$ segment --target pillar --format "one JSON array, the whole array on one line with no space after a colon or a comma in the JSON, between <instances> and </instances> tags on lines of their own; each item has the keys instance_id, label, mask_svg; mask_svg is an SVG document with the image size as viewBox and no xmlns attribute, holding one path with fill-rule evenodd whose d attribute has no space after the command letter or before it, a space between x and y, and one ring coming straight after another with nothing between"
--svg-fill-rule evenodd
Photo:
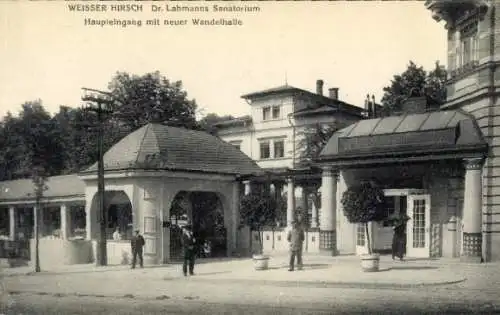
<instances>
[{"instance_id":1,"label":"pillar","mask_svg":"<svg viewBox=\"0 0 500 315\"><path fill-rule=\"evenodd\" d=\"M16 239L16 223L15 208L14 206L10 206L9 209L9 239L13 241L14 240Z\"/></svg>"},{"instance_id":2,"label":"pillar","mask_svg":"<svg viewBox=\"0 0 500 315\"><path fill-rule=\"evenodd\" d=\"M317 228L318 226L318 209L317 209L315 204L313 201L312 206L312 210L311 227L313 228Z\"/></svg>"},{"instance_id":3,"label":"pillar","mask_svg":"<svg viewBox=\"0 0 500 315\"><path fill-rule=\"evenodd\" d=\"M291 224L294 218L295 204L295 187L294 183L293 178L288 178L287 181L288 186L287 187L287 227L291 227Z\"/></svg>"},{"instance_id":4,"label":"pillar","mask_svg":"<svg viewBox=\"0 0 500 315\"><path fill-rule=\"evenodd\" d=\"M308 191L306 185L302 186L302 206L301 206L303 210L303 218L304 220L308 220ZM310 226L310 221L309 224Z\"/></svg>"},{"instance_id":5,"label":"pillar","mask_svg":"<svg viewBox=\"0 0 500 315\"><path fill-rule=\"evenodd\" d=\"M86 240L92 240L92 236L93 223L92 225L93 220L95 220L94 216L92 214L92 205L94 202L93 198L87 198L85 206L86 220L86 226L85 224L86 232Z\"/></svg>"},{"instance_id":6,"label":"pillar","mask_svg":"<svg viewBox=\"0 0 500 315\"><path fill-rule=\"evenodd\" d=\"M482 174L483 158L475 158L473 159L465 159L465 179L464 196L463 219L463 249L461 259L465 261L476 262L481 262L482 254Z\"/></svg>"},{"instance_id":7,"label":"pillar","mask_svg":"<svg viewBox=\"0 0 500 315\"><path fill-rule=\"evenodd\" d=\"M331 168L324 168L322 175L321 198L321 208L320 231L320 243L319 241L320 251L327 252L335 256L337 252L336 245L336 214L337 184L336 175Z\"/></svg>"},{"instance_id":8,"label":"pillar","mask_svg":"<svg viewBox=\"0 0 500 315\"><path fill-rule=\"evenodd\" d=\"M249 195L251 192L251 186L250 181L243 181L244 187L245 187L244 189L244 193L245 195Z\"/></svg>"},{"instance_id":9,"label":"pillar","mask_svg":"<svg viewBox=\"0 0 500 315\"><path fill-rule=\"evenodd\" d=\"M239 243L238 234L240 222L240 190L239 183L237 182L232 185L232 221L231 227L232 247L232 251L233 255L238 255Z\"/></svg>"},{"instance_id":10,"label":"pillar","mask_svg":"<svg viewBox=\"0 0 500 315\"><path fill-rule=\"evenodd\" d=\"M61 204L60 207L61 227L60 225L61 236L60 234L62 240L67 240L69 236L70 220L70 216L69 209L66 204Z\"/></svg>"}]
</instances>

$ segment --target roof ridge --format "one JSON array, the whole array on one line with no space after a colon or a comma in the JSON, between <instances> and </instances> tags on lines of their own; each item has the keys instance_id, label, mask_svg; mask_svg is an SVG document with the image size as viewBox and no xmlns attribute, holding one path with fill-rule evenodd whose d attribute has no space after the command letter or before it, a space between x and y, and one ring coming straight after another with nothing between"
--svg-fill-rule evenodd
<instances>
[{"instance_id":1,"label":"roof ridge","mask_svg":"<svg viewBox=\"0 0 500 315\"><path fill-rule=\"evenodd\" d=\"M142 146L144 142L148 131L152 124L150 123L149 123L143 127L145 130L141 140L139 143L137 152L136 153L135 162L133 163L137 164L139 162L139 158Z\"/></svg>"}]
</instances>

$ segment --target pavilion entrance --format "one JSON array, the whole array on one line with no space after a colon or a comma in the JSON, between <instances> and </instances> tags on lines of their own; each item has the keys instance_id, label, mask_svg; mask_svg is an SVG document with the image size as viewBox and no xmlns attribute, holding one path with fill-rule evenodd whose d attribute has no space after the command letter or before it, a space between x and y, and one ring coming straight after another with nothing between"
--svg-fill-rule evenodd
<instances>
[{"instance_id":1,"label":"pavilion entrance","mask_svg":"<svg viewBox=\"0 0 500 315\"><path fill-rule=\"evenodd\" d=\"M209 258L210 257L227 257L227 230L224 223L224 210L221 198L218 193L201 191L181 191L175 197L170 210L170 220L172 223L170 230L170 260L178 260L182 259L182 245L181 241L182 235L182 227L188 224L192 225L193 232L198 244L197 252L199 257Z\"/></svg>"},{"instance_id":2,"label":"pavilion entrance","mask_svg":"<svg viewBox=\"0 0 500 315\"><path fill-rule=\"evenodd\" d=\"M395 214L406 215L410 218L406 225L406 254L408 257L421 258L426 258L430 257L430 252L431 228L430 230L431 214L430 210L431 204L431 195L422 189L384 189L385 196L387 216ZM387 226L382 222L373 222L368 225L371 232L373 248L377 252L382 253L390 253L392 247L393 227ZM367 243L365 229L364 225L358 224L356 227L356 254L367 254Z\"/></svg>"}]
</instances>

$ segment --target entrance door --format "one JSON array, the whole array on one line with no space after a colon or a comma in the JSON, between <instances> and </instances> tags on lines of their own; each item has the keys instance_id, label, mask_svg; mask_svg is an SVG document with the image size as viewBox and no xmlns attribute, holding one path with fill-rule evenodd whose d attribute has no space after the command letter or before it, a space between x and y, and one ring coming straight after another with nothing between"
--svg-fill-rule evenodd
<instances>
[{"instance_id":1,"label":"entrance door","mask_svg":"<svg viewBox=\"0 0 500 315\"><path fill-rule=\"evenodd\" d=\"M406 248L408 257L414 257L425 258L430 257L430 194L425 194L423 195L408 195L408 202L407 215L411 218L407 224L407 241Z\"/></svg>"}]
</instances>

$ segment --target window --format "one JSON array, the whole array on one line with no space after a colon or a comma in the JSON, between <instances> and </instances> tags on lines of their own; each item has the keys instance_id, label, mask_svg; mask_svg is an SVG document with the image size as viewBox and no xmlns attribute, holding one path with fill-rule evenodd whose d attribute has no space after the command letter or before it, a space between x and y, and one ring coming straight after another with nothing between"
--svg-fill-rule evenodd
<instances>
[{"instance_id":1,"label":"window","mask_svg":"<svg viewBox=\"0 0 500 315\"><path fill-rule=\"evenodd\" d=\"M264 107L263 110L263 118L264 122L266 120L270 120L271 118L271 107L267 106L269 107Z\"/></svg>"},{"instance_id":2,"label":"window","mask_svg":"<svg viewBox=\"0 0 500 315\"><path fill-rule=\"evenodd\" d=\"M272 109L272 118L275 119L279 119L280 117L280 106L273 106Z\"/></svg>"},{"instance_id":3,"label":"window","mask_svg":"<svg viewBox=\"0 0 500 315\"><path fill-rule=\"evenodd\" d=\"M274 158L280 158L284 157L284 140L275 140L274 143Z\"/></svg>"},{"instance_id":4,"label":"window","mask_svg":"<svg viewBox=\"0 0 500 315\"><path fill-rule=\"evenodd\" d=\"M271 157L270 152L270 145L269 141L265 141L260 143L260 159L268 159Z\"/></svg>"},{"instance_id":5,"label":"window","mask_svg":"<svg viewBox=\"0 0 500 315\"><path fill-rule=\"evenodd\" d=\"M390 216L390 215L394 214L395 210L395 199L397 199L393 196L386 196L385 198L384 196L386 208L386 216Z\"/></svg>"},{"instance_id":6,"label":"window","mask_svg":"<svg viewBox=\"0 0 500 315\"><path fill-rule=\"evenodd\" d=\"M76 205L72 206L69 206L70 216L69 237L75 239L84 239L86 236L86 217L85 206L81 205Z\"/></svg>"},{"instance_id":7,"label":"window","mask_svg":"<svg viewBox=\"0 0 500 315\"><path fill-rule=\"evenodd\" d=\"M456 69L471 65L472 62L478 61L478 41L477 37L478 25L477 21L472 21L465 25L460 29L460 41L456 50L457 55L456 58Z\"/></svg>"},{"instance_id":8,"label":"window","mask_svg":"<svg viewBox=\"0 0 500 315\"><path fill-rule=\"evenodd\" d=\"M365 246L365 225L363 224L358 223L356 226L356 242L357 246Z\"/></svg>"},{"instance_id":9,"label":"window","mask_svg":"<svg viewBox=\"0 0 500 315\"><path fill-rule=\"evenodd\" d=\"M61 238L61 229L60 231L61 223L61 214L59 206L51 206L49 207L44 207L41 213L41 219L43 223L40 230L41 237L48 237Z\"/></svg>"},{"instance_id":10,"label":"window","mask_svg":"<svg viewBox=\"0 0 500 315\"><path fill-rule=\"evenodd\" d=\"M260 159L281 158L285 157L285 150L284 146L285 140L286 139L280 138L276 139L271 139L263 141L260 142Z\"/></svg>"}]
</instances>

